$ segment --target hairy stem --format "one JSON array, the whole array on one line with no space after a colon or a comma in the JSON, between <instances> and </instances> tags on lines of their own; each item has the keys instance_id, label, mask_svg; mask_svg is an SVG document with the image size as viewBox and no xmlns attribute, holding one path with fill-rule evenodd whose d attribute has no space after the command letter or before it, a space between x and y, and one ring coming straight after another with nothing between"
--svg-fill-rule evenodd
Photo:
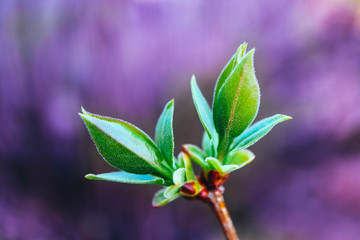
<instances>
[{"instance_id":1,"label":"hairy stem","mask_svg":"<svg viewBox=\"0 0 360 240\"><path fill-rule=\"evenodd\" d=\"M239 240L238 235L237 237L236 231L233 224L225 204L223 196L223 190L219 189L215 189L208 192L208 197L209 203L215 212L220 223L227 240Z\"/></svg>"}]
</instances>

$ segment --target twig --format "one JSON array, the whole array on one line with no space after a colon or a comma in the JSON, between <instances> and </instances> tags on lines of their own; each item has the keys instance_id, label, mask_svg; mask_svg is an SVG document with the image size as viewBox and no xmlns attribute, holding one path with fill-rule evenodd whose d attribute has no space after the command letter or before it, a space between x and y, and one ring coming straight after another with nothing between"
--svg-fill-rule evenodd
<instances>
[{"instance_id":1,"label":"twig","mask_svg":"<svg viewBox=\"0 0 360 240\"><path fill-rule=\"evenodd\" d=\"M208 192L208 202L211 206L216 214L219 221L222 227L223 231L226 236L227 240L239 240L235 229L231 219L224 201L223 194L223 190L221 189L215 189Z\"/></svg>"}]
</instances>

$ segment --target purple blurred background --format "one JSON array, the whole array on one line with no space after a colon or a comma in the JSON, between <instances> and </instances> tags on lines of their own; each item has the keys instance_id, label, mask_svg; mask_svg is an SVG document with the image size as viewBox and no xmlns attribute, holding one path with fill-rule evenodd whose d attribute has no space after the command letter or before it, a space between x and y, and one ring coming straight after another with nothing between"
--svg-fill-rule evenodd
<instances>
[{"instance_id":1,"label":"purple blurred background","mask_svg":"<svg viewBox=\"0 0 360 240\"><path fill-rule=\"evenodd\" d=\"M190 77L194 72L201 88L210 102L215 81L222 68L243 41L248 41L250 47L256 47L255 64L262 92L262 102L257 120L280 112L295 118L279 125L266 137L251 148L258 157L253 163L232 175L226 185L225 198L241 240L360 240L360 4L359 0L277 1L254 0L232 1L187 0L183 1L160 0L115 1L5 0L0 3L0 239L51 239L55 240L154 239L222 239L222 234L215 217L207 205L182 199L157 210L151 207L151 198L158 187L97 182L83 179L88 172L99 173L114 170L101 159L77 113L83 105L88 111L120 118L132 122L153 136L156 121L165 103L175 97L175 127L176 153L183 142L199 144L203 130L192 103L190 91Z\"/></svg>"}]
</instances>

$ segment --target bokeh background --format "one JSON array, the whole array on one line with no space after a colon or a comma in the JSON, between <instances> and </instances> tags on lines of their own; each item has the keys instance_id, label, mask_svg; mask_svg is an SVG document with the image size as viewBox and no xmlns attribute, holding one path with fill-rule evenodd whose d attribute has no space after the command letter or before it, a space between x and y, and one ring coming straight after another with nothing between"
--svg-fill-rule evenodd
<instances>
[{"instance_id":1,"label":"bokeh background","mask_svg":"<svg viewBox=\"0 0 360 240\"><path fill-rule=\"evenodd\" d=\"M89 240L223 239L221 230L209 207L201 203L180 199L162 208L153 209L151 205L152 195L159 187L119 184L84 180L84 175L90 172L99 173L113 170L99 156L77 113L83 105L88 111L120 118L132 122L153 136L157 118L168 99L175 98L175 136L177 153L183 143L200 144L203 130L191 100L189 77L194 73L203 92L210 102L215 81L222 68L243 41L247 41L250 48L256 47L255 64L262 92L262 102L257 120L278 113L290 114L295 119L280 124L268 135L251 148L258 157L253 163L233 174L226 184L225 198L239 235L244 240L360 240L360 2L356 0L279 0L273 1L261 0L223 1L201 0L124 0L120 1L2 0L0 6L0 240L64 239Z\"/></svg>"}]
</instances>

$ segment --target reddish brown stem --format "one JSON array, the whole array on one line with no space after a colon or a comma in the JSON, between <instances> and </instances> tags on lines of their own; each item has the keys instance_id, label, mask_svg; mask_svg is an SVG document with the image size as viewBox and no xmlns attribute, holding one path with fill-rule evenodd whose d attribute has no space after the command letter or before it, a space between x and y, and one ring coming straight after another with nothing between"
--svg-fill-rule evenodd
<instances>
[{"instance_id":1,"label":"reddish brown stem","mask_svg":"<svg viewBox=\"0 0 360 240\"><path fill-rule=\"evenodd\" d=\"M239 240L238 235L237 237L236 231L233 224L225 204L223 196L223 190L219 189L215 189L208 192L208 197L209 203L213 209L217 216L227 240Z\"/></svg>"}]
</instances>

